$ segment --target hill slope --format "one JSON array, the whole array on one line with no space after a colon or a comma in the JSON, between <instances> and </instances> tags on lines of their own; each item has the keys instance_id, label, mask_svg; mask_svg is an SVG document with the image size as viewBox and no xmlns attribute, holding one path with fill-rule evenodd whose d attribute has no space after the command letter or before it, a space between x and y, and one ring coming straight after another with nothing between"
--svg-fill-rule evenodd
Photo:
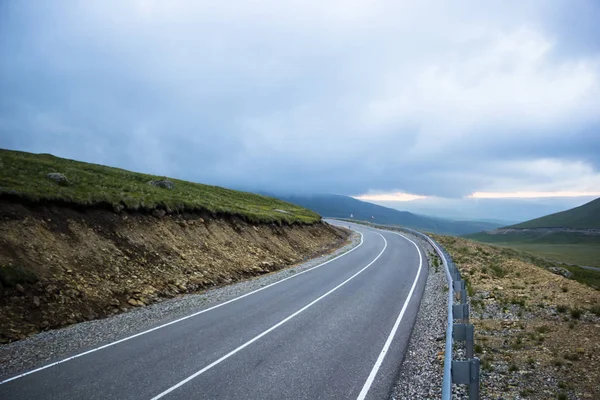
<instances>
[{"instance_id":1,"label":"hill slope","mask_svg":"<svg viewBox=\"0 0 600 400\"><path fill-rule=\"evenodd\" d=\"M580 265L600 267L600 198L578 207L564 211L496 230L466 235L466 237L480 242L496 244L502 246L515 248L531 252L553 260Z\"/></svg>"},{"instance_id":2,"label":"hill slope","mask_svg":"<svg viewBox=\"0 0 600 400\"><path fill-rule=\"evenodd\" d=\"M513 228L521 229L525 228L529 229L536 228L564 228L587 229L600 229L600 197L581 206L564 211L542 217L508 227Z\"/></svg>"},{"instance_id":3,"label":"hill slope","mask_svg":"<svg viewBox=\"0 0 600 400\"><path fill-rule=\"evenodd\" d=\"M37 332L123 312L132 307L140 307L184 293L196 292L278 270L337 248L347 240L348 232L321 222L320 216L312 211L273 198L178 180L171 180L109 167L68 160L52 156L0 150L0 344L20 339Z\"/></svg>"},{"instance_id":4,"label":"hill slope","mask_svg":"<svg viewBox=\"0 0 600 400\"><path fill-rule=\"evenodd\" d=\"M466 221L453 221L428 217L394 209L358 200L348 196L321 194L322 195L290 196L275 196L281 199L310 209L326 217L341 218L349 218L352 213L354 219L372 221L371 216L375 223L390 225L401 225L415 229L450 235L460 235L497 228L502 225L488 222Z\"/></svg>"},{"instance_id":5,"label":"hill slope","mask_svg":"<svg viewBox=\"0 0 600 400\"><path fill-rule=\"evenodd\" d=\"M320 221L320 216L306 209L269 197L174 179L167 180L172 183L172 188L154 186L149 182L165 180L164 178L110 167L65 159L46 154L36 154L0 149L0 197L36 203L56 203L65 205L150 212L159 208L167 213L176 212L204 212L237 216L252 222L292 222L312 223ZM60 182L47 178L50 173L60 173L66 176L67 181Z\"/></svg>"}]
</instances>

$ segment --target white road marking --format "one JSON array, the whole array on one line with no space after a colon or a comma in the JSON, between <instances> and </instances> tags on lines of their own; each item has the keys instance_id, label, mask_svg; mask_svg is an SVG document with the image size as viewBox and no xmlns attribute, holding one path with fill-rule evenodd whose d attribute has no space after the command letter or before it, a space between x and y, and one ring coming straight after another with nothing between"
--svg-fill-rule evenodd
<instances>
[{"instance_id":1,"label":"white road marking","mask_svg":"<svg viewBox=\"0 0 600 400\"><path fill-rule=\"evenodd\" d=\"M72 356L49 364L7 379L0 381L0 385L4 384L23 377L63 363L115 345L129 340L180 322L207 312L259 292L280 283L321 267L347 255L363 245L363 235L359 231L360 237L360 243L356 246L348 251L325 262L314 267L308 269L265 286L253 291L227 301L208 308L158 326L113 342L89 350Z\"/></svg>"},{"instance_id":2,"label":"white road marking","mask_svg":"<svg viewBox=\"0 0 600 400\"><path fill-rule=\"evenodd\" d=\"M335 287L319 297L300 309L263 332L253 338L202 369L159 394L150 400L157 400L161 398L187 383L240 351L269 333L287 322L340 288L360 274L378 260L387 248L387 242L384 236L376 232L384 239L384 247L380 253L371 262L356 273Z\"/></svg>"},{"instance_id":3,"label":"white road marking","mask_svg":"<svg viewBox=\"0 0 600 400\"><path fill-rule=\"evenodd\" d=\"M414 281L398 317L385 343L383 348L357 398L357 400L364 400L366 397L389 349L409 303L412 298L417 283L420 276L422 265L422 257L421 252L416 243L407 237L399 233L390 231L390 232L403 237L414 245L417 249L419 256L419 267Z\"/></svg>"}]
</instances>

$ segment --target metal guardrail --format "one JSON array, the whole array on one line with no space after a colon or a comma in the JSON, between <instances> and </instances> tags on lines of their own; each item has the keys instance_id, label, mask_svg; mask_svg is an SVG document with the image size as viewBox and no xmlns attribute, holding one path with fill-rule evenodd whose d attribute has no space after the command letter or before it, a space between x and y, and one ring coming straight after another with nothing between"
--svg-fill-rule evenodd
<instances>
[{"instance_id":1,"label":"metal guardrail","mask_svg":"<svg viewBox=\"0 0 600 400\"><path fill-rule=\"evenodd\" d=\"M480 378L480 360L474 357L474 327L469 322L469 305L467 301L466 285L451 257L441 245L425 234L408 228L401 228L426 240L435 249L443 263L446 273L448 285L448 323L446 333L446 340L442 389L442 400L452 400L452 384L464 384L468 385L469 400L479 400ZM465 360L452 360L454 342L465 342ZM456 324L454 320L461 320ZM456 305L454 300L459 301Z\"/></svg>"}]
</instances>

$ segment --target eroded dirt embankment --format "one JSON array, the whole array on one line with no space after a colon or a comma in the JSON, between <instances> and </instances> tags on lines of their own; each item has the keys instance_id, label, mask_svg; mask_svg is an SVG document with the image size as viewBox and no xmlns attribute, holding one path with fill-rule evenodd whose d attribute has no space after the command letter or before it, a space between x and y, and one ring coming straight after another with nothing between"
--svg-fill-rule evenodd
<instances>
[{"instance_id":1,"label":"eroded dirt embankment","mask_svg":"<svg viewBox=\"0 0 600 400\"><path fill-rule=\"evenodd\" d=\"M236 218L216 218L190 214L157 216L123 213L118 214L103 210L77 210L54 206L31 207L9 202L0 202L0 342L19 340L35 332L111 315L183 293L193 292L277 270L329 251L343 244L349 236L346 232L325 224L279 226L275 224L253 225Z\"/></svg>"}]
</instances>

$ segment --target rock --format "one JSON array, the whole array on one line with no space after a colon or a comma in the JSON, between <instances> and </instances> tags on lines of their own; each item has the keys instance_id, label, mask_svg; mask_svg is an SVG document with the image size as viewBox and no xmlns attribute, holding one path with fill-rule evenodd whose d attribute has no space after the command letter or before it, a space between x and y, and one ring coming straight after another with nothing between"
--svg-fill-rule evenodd
<instances>
[{"instance_id":1,"label":"rock","mask_svg":"<svg viewBox=\"0 0 600 400\"><path fill-rule=\"evenodd\" d=\"M166 211L162 209L154 209L152 212L152 214L154 217L161 218L165 216L166 215Z\"/></svg>"},{"instance_id":2,"label":"rock","mask_svg":"<svg viewBox=\"0 0 600 400\"><path fill-rule=\"evenodd\" d=\"M125 207L123 205L119 204L115 204L114 206L113 204L113 211L118 214L122 212L123 211Z\"/></svg>"},{"instance_id":3,"label":"rock","mask_svg":"<svg viewBox=\"0 0 600 400\"><path fill-rule=\"evenodd\" d=\"M497 285L496 290L503 290L503 287L502 286L498 286Z\"/></svg>"},{"instance_id":4,"label":"rock","mask_svg":"<svg viewBox=\"0 0 600 400\"><path fill-rule=\"evenodd\" d=\"M133 306L138 306L138 301L136 299L130 298L128 301L129 304Z\"/></svg>"},{"instance_id":5,"label":"rock","mask_svg":"<svg viewBox=\"0 0 600 400\"><path fill-rule=\"evenodd\" d=\"M184 220L182 220L177 223L182 227L187 227L188 225L186 221Z\"/></svg>"},{"instance_id":6,"label":"rock","mask_svg":"<svg viewBox=\"0 0 600 400\"><path fill-rule=\"evenodd\" d=\"M111 299L109 303L111 306L118 307L120 304L119 300L115 299Z\"/></svg>"},{"instance_id":7,"label":"rock","mask_svg":"<svg viewBox=\"0 0 600 400\"><path fill-rule=\"evenodd\" d=\"M54 181L60 185L69 185L69 182L66 176L60 173L50 173L46 175L47 178Z\"/></svg>"},{"instance_id":8,"label":"rock","mask_svg":"<svg viewBox=\"0 0 600 400\"><path fill-rule=\"evenodd\" d=\"M577 348L575 349L576 353L581 354L583 354L585 352L584 348L578 347L580 348Z\"/></svg>"},{"instance_id":9,"label":"rock","mask_svg":"<svg viewBox=\"0 0 600 400\"><path fill-rule=\"evenodd\" d=\"M550 272L554 273L554 274L562 276L566 278L571 278L573 274L568 270L564 268L558 267L549 267Z\"/></svg>"},{"instance_id":10,"label":"rock","mask_svg":"<svg viewBox=\"0 0 600 400\"><path fill-rule=\"evenodd\" d=\"M156 187L168 189L170 190L174 188L174 183L165 178L163 179L150 181L149 184Z\"/></svg>"},{"instance_id":11,"label":"rock","mask_svg":"<svg viewBox=\"0 0 600 400\"><path fill-rule=\"evenodd\" d=\"M34 296L33 299L33 303L36 308L39 307L40 307L40 298L38 296Z\"/></svg>"},{"instance_id":12,"label":"rock","mask_svg":"<svg viewBox=\"0 0 600 400\"><path fill-rule=\"evenodd\" d=\"M23 286L19 284L17 284L16 283L15 288L18 292L23 293L25 292L25 290Z\"/></svg>"},{"instance_id":13,"label":"rock","mask_svg":"<svg viewBox=\"0 0 600 400\"><path fill-rule=\"evenodd\" d=\"M47 329L49 326L50 325L48 321L46 320L45 320L41 322L40 327L40 328L45 329Z\"/></svg>"}]
</instances>

